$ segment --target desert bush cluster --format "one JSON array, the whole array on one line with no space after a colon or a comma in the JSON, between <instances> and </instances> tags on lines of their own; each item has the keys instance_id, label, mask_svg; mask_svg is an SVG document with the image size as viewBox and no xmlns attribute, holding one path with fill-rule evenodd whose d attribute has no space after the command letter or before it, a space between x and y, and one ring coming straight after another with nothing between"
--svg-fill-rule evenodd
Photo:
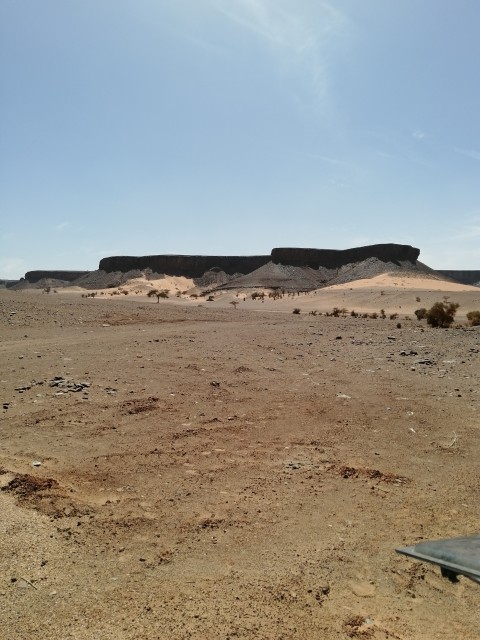
<instances>
[{"instance_id":1,"label":"desert bush cluster","mask_svg":"<svg viewBox=\"0 0 480 640\"><path fill-rule=\"evenodd\" d=\"M448 328L453 324L456 313L460 305L454 302L448 302L448 296L444 296L443 301L435 302L429 310L423 307L414 311L415 315L419 321L426 319L428 325L433 327ZM469 311L466 315L467 319L467 325L472 326L480 326L480 310Z\"/></svg>"},{"instance_id":2,"label":"desert bush cluster","mask_svg":"<svg viewBox=\"0 0 480 640\"><path fill-rule=\"evenodd\" d=\"M452 302L447 302L448 297L445 297L443 302L435 302L430 309L422 308L417 309L414 313L419 321L425 319L430 326L445 328L450 327L454 320L459 304Z\"/></svg>"}]
</instances>

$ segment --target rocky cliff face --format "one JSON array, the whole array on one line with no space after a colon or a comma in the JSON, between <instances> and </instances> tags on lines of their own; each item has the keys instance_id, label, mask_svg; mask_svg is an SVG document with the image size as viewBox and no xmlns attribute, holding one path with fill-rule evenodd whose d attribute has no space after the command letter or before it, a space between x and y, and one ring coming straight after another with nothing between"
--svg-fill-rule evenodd
<instances>
[{"instance_id":1,"label":"rocky cliff face","mask_svg":"<svg viewBox=\"0 0 480 640\"><path fill-rule=\"evenodd\" d=\"M345 265L366 260L373 257L385 262L397 263L406 261L415 263L421 251L409 245L401 245L393 244L379 244L343 250L288 248L274 248L271 253L271 258L274 263L279 264L297 266L306 266L316 269L323 267L331 269L339 268Z\"/></svg>"},{"instance_id":2,"label":"rocky cliff face","mask_svg":"<svg viewBox=\"0 0 480 640\"><path fill-rule=\"evenodd\" d=\"M480 280L480 270L436 270L441 274L453 279L464 284L473 285L479 286Z\"/></svg>"},{"instance_id":3,"label":"rocky cliff face","mask_svg":"<svg viewBox=\"0 0 480 640\"><path fill-rule=\"evenodd\" d=\"M90 272L87 271L48 271L37 270L33 271L26 272L25 276L25 280L31 283L35 283L42 279L51 279L64 281L68 282L72 282Z\"/></svg>"},{"instance_id":4,"label":"rocky cliff face","mask_svg":"<svg viewBox=\"0 0 480 640\"><path fill-rule=\"evenodd\" d=\"M154 272L168 275L195 278L201 277L206 272L212 269L217 268L230 275L237 273L248 273L255 270L270 261L270 256L200 256L178 255L155 255L142 257L120 256L108 257L101 260L99 264L99 269L108 272L118 271L123 272L134 270L150 269Z\"/></svg>"},{"instance_id":5,"label":"rocky cliff face","mask_svg":"<svg viewBox=\"0 0 480 640\"><path fill-rule=\"evenodd\" d=\"M153 272L171 275L197 278L213 268L218 268L230 275L237 273L247 274L261 267L271 261L277 264L297 266L307 266L317 269L318 267L335 268L374 257L386 262L408 261L415 263L420 253L419 249L407 245L387 244L380 244L344 250L333 250L290 248L277 248L272 250L271 255L249 256L200 256L178 255L159 255L135 257L131 256L116 256L104 258L100 261L99 269L108 272L127 272L133 270L151 269Z\"/></svg>"}]
</instances>

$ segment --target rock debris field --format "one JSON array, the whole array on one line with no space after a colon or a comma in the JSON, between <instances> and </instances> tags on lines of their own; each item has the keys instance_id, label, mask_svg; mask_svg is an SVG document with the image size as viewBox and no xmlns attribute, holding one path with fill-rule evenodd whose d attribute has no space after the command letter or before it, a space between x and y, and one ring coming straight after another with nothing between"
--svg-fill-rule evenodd
<instances>
[{"instance_id":1,"label":"rock debris field","mask_svg":"<svg viewBox=\"0 0 480 640\"><path fill-rule=\"evenodd\" d=\"M424 540L479 533L480 444L480 329L472 328L433 329L411 317L392 320L269 312L269 305L256 309L138 300L83 299L78 295L0 291L0 508L0 637L11 639L234 639L355 638L408 640L457 638L479 640L479 586L463 578L455 585L440 576L439 569L396 554L394 548ZM348 293L340 302L348 307Z\"/></svg>"}]
</instances>

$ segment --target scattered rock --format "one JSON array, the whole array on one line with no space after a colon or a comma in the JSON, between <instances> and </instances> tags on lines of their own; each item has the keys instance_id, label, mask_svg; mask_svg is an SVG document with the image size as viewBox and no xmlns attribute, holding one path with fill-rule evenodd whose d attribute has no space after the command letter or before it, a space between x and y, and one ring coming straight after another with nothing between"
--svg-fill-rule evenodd
<instances>
[{"instance_id":1,"label":"scattered rock","mask_svg":"<svg viewBox=\"0 0 480 640\"><path fill-rule=\"evenodd\" d=\"M31 385L22 385L24 386L20 386L16 388L15 387L15 391L22 393L31 389Z\"/></svg>"},{"instance_id":2,"label":"scattered rock","mask_svg":"<svg viewBox=\"0 0 480 640\"><path fill-rule=\"evenodd\" d=\"M62 390L63 393L73 392L76 393L83 391L87 389L91 386L91 383L83 381L79 382L72 381L65 378L61 376L56 376L51 380L49 382L49 386L53 388L56 387Z\"/></svg>"},{"instance_id":3,"label":"scattered rock","mask_svg":"<svg viewBox=\"0 0 480 640\"><path fill-rule=\"evenodd\" d=\"M290 461L292 462L288 462L286 466L291 469L296 470L300 469L302 465L300 464L302 463L298 462Z\"/></svg>"}]
</instances>

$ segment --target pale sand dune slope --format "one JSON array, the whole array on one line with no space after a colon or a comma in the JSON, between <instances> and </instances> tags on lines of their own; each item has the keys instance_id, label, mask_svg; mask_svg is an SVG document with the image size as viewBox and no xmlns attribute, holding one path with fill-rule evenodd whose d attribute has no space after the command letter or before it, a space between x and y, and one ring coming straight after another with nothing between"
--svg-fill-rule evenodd
<instances>
[{"instance_id":1,"label":"pale sand dune slope","mask_svg":"<svg viewBox=\"0 0 480 640\"><path fill-rule=\"evenodd\" d=\"M329 291L378 287L384 288L391 287L395 288L400 287L411 289L417 289L431 291L449 291L453 292L466 291L471 291L480 292L479 288L464 284L434 278L422 277L415 275L401 275L394 273L381 274L371 279L364 279L342 284L327 287L322 291Z\"/></svg>"},{"instance_id":2,"label":"pale sand dune slope","mask_svg":"<svg viewBox=\"0 0 480 640\"><path fill-rule=\"evenodd\" d=\"M172 294L178 292L187 291L195 286L193 280L185 277L177 276L167 276L163 278L152 280L148 280L144 277L133 279L118 288L127 291L131 294L135 294L137 292L144 295L153 289L168 289Z\"/></svg>"}]
</instances>

